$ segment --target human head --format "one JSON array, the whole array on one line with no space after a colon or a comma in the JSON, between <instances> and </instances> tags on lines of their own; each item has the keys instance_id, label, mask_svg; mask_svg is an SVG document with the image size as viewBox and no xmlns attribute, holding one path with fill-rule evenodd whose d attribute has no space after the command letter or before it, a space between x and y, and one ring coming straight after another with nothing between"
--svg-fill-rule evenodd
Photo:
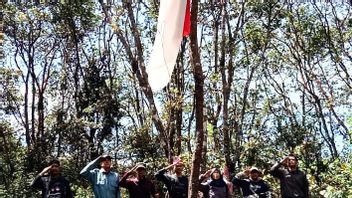
<instances>
[{"instance_id":1,"label":"human head","mask_svg":"<svg viewBox=\"0 0 352 198\"><path fill-rule=\"evenodd\" d=\"M221 171L217 168L213 168L211 172L210 176L212 180L218 180L222 178L222 176Z\"/></svg>"},{"instance_id":2,"label":"human head","mask_svg":"<svg viewBox=\"0 0 352 198\"><path fill-rule=\"evenodd\" d=\"M256 167L252 167L250 170L250 172L249 176L251 180L256 181L259 179L262 173L261 170Z\"/></svg>"},{"instance_id":3,"label":"human head","mask_svg":"<svg viewBox=\"0 0 352 198\"><path fill-rule=\"evenodd\" d=\"M298 165L298 159L296 155L292 153L288 155L287 158L287 166L291 169L296 169Z\"/></svg>"},{"instance_id":4,"label":"human head","mask_svg":"<svg viewBox=\"0 0 352 198\"><path fill-rule=\"evenodd\" d=\"M59 175L60 173L60 161L56 159L52 159L49 163L48 165L50 166L50 174L53 176Z\"/></svg>"},{"instance_id":5,"label":"human head","mask_svg":"<svg viewBox=\"0 0 352 198\"><path fill-rule=\"evenodd\" d=\"M183 162L178 162L176 165L175 163L174 170L177 175L182 175L182 172L184 168L184 166Z\"/></svg>"},{"instance_id":6,"label":"human head","mask_svg":"<svg viewBox=\"0 0 352 198\"><path fill-rule=\"evenodd\" d=\"M112 157L108 155L103 155L100 159L100 164L101 168L105 170L106 171L110 171L112 163L111 164Z\"/></svg>"},{"instance_id":7,"label":"human head","mask_svg":"<svg viewBox=\"0 0 352 198\"><path fill-rule=\"evenodd\" d=\"M140 179L143 179L145 177L146 173L146 166L145 164L140 162L141 163L137 163L136 168L137 177Z\"/></svg>"}]
</instances>

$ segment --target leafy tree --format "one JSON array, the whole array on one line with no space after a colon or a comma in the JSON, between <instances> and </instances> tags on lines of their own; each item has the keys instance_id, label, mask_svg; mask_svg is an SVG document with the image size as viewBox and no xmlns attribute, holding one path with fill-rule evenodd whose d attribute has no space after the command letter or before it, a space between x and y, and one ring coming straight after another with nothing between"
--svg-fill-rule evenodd
<instances>
[{"instance_id":1,"label":"leafy tree","mask_svg":"<svg viewBox=\"0 0 352 198\"><path fill-rule=\"evenodd\" d=\"M347 197L351 186L348 178L350 174L351 130L351 66L351 5L333 2L290 3L277 1L192 1L192 36L183 40L175 68L168 86L158 93L153 93L148 85L146 69L156 29L159 1L129 2L80 0L75 2L33 3L6 3L3 8L5 66L0 68L2 105L0 111L5 113L11 124L2 121L0 135L0 162L3 166L1 181L1 193L7 196L11 193L37 195L29 189L29 182L44 165L46 158L58 157L63 161L64 173L72 182L77 197L88 197L92 192L78 174L81 168L89 161L102 153L111 153L118 171L122 173L139 161L146 161L151 178L154 171L171 162L173 155L181 155L188 167L187 171L191 176L190 197L197 197L198 173L214 166L228 167L232 176L245 167L255 165L264 170L264 177L271 185L275 196L280 196L278 184L267 172L272 164L290 152L294 152L300 155L300 168L308 173L313 197Z\"/></svg>"}]
</instances>

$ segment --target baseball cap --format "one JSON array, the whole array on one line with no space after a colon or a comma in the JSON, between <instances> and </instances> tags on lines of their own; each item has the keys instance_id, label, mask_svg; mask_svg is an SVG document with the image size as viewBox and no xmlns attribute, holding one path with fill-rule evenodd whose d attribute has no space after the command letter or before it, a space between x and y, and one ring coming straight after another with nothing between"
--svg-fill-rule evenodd
<instances>
[{"instance_id":1,"label":"baseball cap","mask_svg":"<svg viewBox=\"0 0 352 198\"><path fill-rule=\"evenodd\" d=\"M257 172L261 174L262 173L260 169L256 167L252 167L250 170L251 174L253 172Z\"/></svg>"},{"instance_id":2,"label":"baseball cap","mask_svg":"<svg viewBox=\"0 0 352 198\"><path fill-rule=\"evenodd\" d=\"M146 164L142 162L140 162L136 164L136 169L146 169Z\"/></svg>"},{"instance_id":3,"label":"baseball cap","mask_svg":"<svg viewBox=\"0 0 352 198\"><path fill-rule=\"evenodd\" d=\"M58 165L59 167L60 165L60 161L57 159L53 159L49 161L48 165L50 166L54 164Z\"/></svg>"},{"instance_id":4,"label":"baseball cap","mask_svg":"<svg viewBox=\"0 0 352 198\"><path fill-rule=\"evenodd\" d=\"M101 156L101 161L107 160L111 160L113 158L109 155L106 154Z\"/></svg>"}]
</instances>

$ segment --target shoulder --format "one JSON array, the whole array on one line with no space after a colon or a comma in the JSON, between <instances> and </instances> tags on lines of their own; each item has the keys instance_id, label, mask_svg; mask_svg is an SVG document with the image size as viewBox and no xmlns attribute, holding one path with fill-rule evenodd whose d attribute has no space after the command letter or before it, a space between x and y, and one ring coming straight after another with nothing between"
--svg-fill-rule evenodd
<instances>
[{"instance_id":1,"label":"shoulder","mask_svg":"<svg viewBox=\"0 0 352 198\"><path fill-rule=\"evenodd\" d=\"M61 175L60 179L64 184L69 185L70 183L68 179L66 177L62 176Z\"/></svg>"},{"instance_id":2,"label":"shoulder","mask_svg":"<svg viewBox=\"0 0 352 198\"><path fill-rule=\"evenodd\" d=\"M242 178L234 177L233 180L234 181L242 182L246 183L250 183L253 181L248 178Z\"/></svg>"},{"instance_id":3,"label":"shoulder","mask_svg":"<svg viewBox=\"0 0 352 198\"><path fill-rule=\"evenodd\" d=\"M269 186L269 184L264 180L262 179L259 181L261 185Z\"/></svg>"},{"instance_id":4,"label":"shoulder","mask_svg":"<svg viewBox=\"0 0 352 198\"><path fill-rule=\"evenodd\" d=\"M60 180L67 182L69 182L69 180L64 176L60 176Z\"/></svg>"},{"instance_id":5,"label":"shoulder","mask_svg":"<svg viewBox=\"0 0 352 198\"><path fill-rule=\"evenodd\" d=\"M46 176L38 176L36 180L40 182L49 182L50 180L50 176L48 175L44 175Z\"/></svg>"},{"instance_id":6,"label":"shoulder","mask_svg":"<svg viewBox=\"0 0 352 198\"><path fill-rule=\"evenodd\" d=\"M244 182L251 183L252 180L251 180L247 178L246 179L242 179Z\"/></svg>"},{"instance_id":7,"label":"shoulder","mask_svg":"<svg viewBox=\"0 0 352 198\"><path fill-rule=\"evenodd\" d=\"M93 169L88 171L91 173L95 173L100 172L100 169L96 168Z\"/></svg>"},{"instance_id":8,"label":"shoulder","mask_svg":"<svg viewBox=\"0 0 352 198\"><path fill-rule=\"evenodd\" d=\"M154 181L151 179L147 177L146 180L146 182L154 184Z\"/></svg>"},{"instance_id":9,"label":"shoulder","mask_svg":"<svg viewBox=\"0 0 352 198\"><path fill-rule=\"evenodd\" d=\"M181 177L183 178L181 179L188 180L188 177L184 176Z\"/></svg>"},{"instance_id":10,"label":"shoulder","mask_svg":"<svg viewBox=\"0 0 352 198\"><path fill-rule=\"evenodd\" d=\"M119 174L117 172L113 171L111 171L110 174L111 175L116 178L118 179L119 178Z\"/></svg>"},{"instance_id":11,"label":"shoulder","mask_svg":"<svg viewBox=\"0 0 352 198\"><path fill-rule=\"evenodd\" d=\"M50 175L49 174L45 174L47 175L39 176L37 177L42 180L46 180L50 179Z\"/></svg>"},{"instance_id":12,"label":"shoulder","mask_svg":"<svg viewBox=\"0 0 352 198\"><path fill-rule=\"evenodd\" d=\"M188 177L184 176L182 176L178 178L177 178L176 174L173 179L174 180L177 182L186 183L188 183Z\"/></svg>"},{"instance_id":13,"label":"shoulder","mask_svg":"<svg viewBox=\"0 0 352 198\"><path fill-rule=\"evenodd\" d=\"M300 170L297 170L297 174L302 175L300 176L306 177L306 173Z\"/></svg>"},{"instance_id":14,"label":"shoulder","mask_svg":"<svg viewBox=\"0 0 352 198\"><path fill-rule=\"evenodd\" d=\"M162 174L162 175L170 180L177 180L177 177L175 175L171 175L167 173L166 173Z\"/></svg>"},{"instance_id":15,"label":"shoulder","mask_svg":"<svg viewBox=\"0 0 352 198\"><path fill-rule=\"evenodd\" d=\"M289 174L290 172L287 168L283 167L280 167L277 171L285 175Z\"/></svg>"}]
</instances>

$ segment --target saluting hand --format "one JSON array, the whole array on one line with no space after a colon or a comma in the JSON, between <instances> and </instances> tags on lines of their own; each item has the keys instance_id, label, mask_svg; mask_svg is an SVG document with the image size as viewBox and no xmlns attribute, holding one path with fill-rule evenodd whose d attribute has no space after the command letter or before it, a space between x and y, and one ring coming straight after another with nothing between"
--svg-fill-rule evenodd
<instances>
[{"instance_id":1,"label":"saluting hand","mask_svg":"<svg viewBox=\"0 0 352 198\"><path fill-rule=\"evenodd\" d=\"M288 157L287 156L281 160L280 163L281 164L285 166L289 165L288 164Z\"/></svg>"},{"instance_id":2,"label":"saluting hand","mask_svg":"<svg viewBox=\"0 0 352 198\"><path fill-rule=\"evenodd\" d=\"M249 178L250 172L250 168L252 167L248 166L247 166L243 172L247 178L248 176Z\"/></svg>"},{"instance_id":3,"label":"saluting hand","mask_svg":"<svg viewBox=\"0 0 352 198\"><path fill-rule=\"evenodd\" d=\"M53 167L51 165L43 169L41 173L38 174L41 176L42 176L47 173L51 171L49 170Z\"/></svg>"},{"instance_id":4,"label":"saluting hand","mask_svg":"<svg viewBox=\"0 0 352 198\"><path fill-rule=\"evenodd\" d=\"M204 175L208 177L212 176L211 175L211 171L213 170L210 169L208 170L207 171Z\"/></svg>"}]
</instances>

